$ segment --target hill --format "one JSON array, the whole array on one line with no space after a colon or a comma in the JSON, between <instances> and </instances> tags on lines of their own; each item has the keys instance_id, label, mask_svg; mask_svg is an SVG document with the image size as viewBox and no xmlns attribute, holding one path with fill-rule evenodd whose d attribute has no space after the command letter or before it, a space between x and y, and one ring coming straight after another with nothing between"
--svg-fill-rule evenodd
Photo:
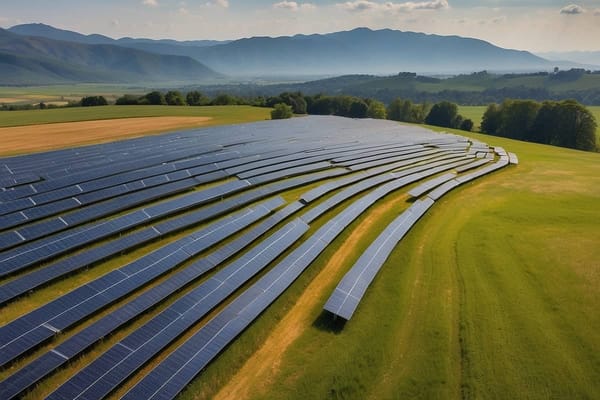
<instances>
[{"instance_id":1,"label":"hill","mask_svg":"<svg viewBox=\"0 0 600 400\"><path fill-rule=\"evenodd\" d=\"M514 74L496 74L485 71L442 78L426 76L405 72L389 76L363 75L348 75L299 83L282 83L270 85L218 85L206 86L201 89L211 95L226 92L242 96L273 96L283 92L301 91L305 94L350 95L360 97L371 97L387 103L398 97L409 99L415 102L435 102L446 100L465 105L486 105L493 102L500 102L507 98L533 99L540 101L553 99L557 100L573 98L587 105L600 105L600 73L587 71L580 69L573 69L554 73L542 72Z\"/></svg>"},{"instance_id":2,"label":"hill","mask_svg":"<svg viewBox=\"0 0 600 400\"><path fill-rule=\"evenodd\" d=\"M198 59L199 55L199 48L220 44L229 43L227 41L203 40L179 41L167 39L156 40L143 38L134 38L126 37L118 39L114 39L107 36L96 34L85 35L74 31L59 29L49 25L38 23L31 24L23 24L14 26L8 29L11 33L27 36L34 36L57 40L86 44L107 44L136 49L159 54L188 56L193 58Z\"/></svg>"},{"instance_id":3,"label":"hill","mask_svg":"<svg viewBox=\"0 0 600 400\"><path fill-rule=\"evenodd\" d=\"M358 28L354 30L321 35L298 35L290 37L255 37L203 48L200 53L201 60L214 69L233 75L302 75L367 73L376 74L385 74L406 71L445 73L470 72L484 69L499 71L516 71L545 69L551 66L548 61L528 52L504 49L481 40L456 36L443 36L386 29L380 30Z\"/></svg>"},{"instance_id":4,"label":"hill","mask_svg":"<svg viewBox=\"0 0 600 400\"><path fill-rule=\"evenodd\" d=\"M9 85L40 84L65 82L151 82L166 81L195 82L218 78L219 74L190 57L158 54L106 44L85 44L33 36L22 36L0 29L0 84Z\"/></svg>"},{"instance_id":5,"label":"hill","mask_svg":"<svg viewBox=\"0 0 600 400\"><path fill-rule=\"evenodd\" d=\"M189 56L207 65L213 69L233 76L248 77L288 77L366 73L373 74L388 74L400 71L414 71L422 73L450 73L471 72L485 69L496 71L530 71L551 68L555 65L528 52L500 48L482 40L455 36L443 36L386 29L374 30L363 28L327 34L300 35L280 37L252 37L229 42L207 41L185 41L122 38L117 40L101 35L86 35L41 24L14 25L10 30L15 33L87 44L109 44L139 49L160 54Z\"/></svg>"}]
</instances>

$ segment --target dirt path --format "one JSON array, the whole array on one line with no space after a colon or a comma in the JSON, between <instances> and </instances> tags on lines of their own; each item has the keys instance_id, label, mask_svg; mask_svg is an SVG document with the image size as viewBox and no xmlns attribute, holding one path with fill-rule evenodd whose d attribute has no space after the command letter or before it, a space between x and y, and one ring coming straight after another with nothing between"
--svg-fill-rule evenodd
<instances>
[{"instance_id":1,"label":"dirt path","mask_svg":"<svg viewBox=\"0 0 600 400\"><path fill-rule=\"evenodd\" d=\"M105 142L145 135L149 133L156 133L185 128L201 126L211 119L210 117L172 117L149 117L58 123L0 128L0 155L16 154L62 148L71 146Z\"/></svg>"},{"instance_id":2,"label":"dirt path","mask_svg":"<svg viewBox=\"0 0 600 400\"><path fill-rule=\"evenodd\" d=\"M334 254L323 269L310 284L293 307L277 325L259 350L253 355L227 384L217 394L213 399L218 400L239 400L248 399L251 394L264 393L269 386L275 383L284 352L303 332L309 326L314 318L313 312L315 308L321 305L319 296L325 288L334 285L339 276L341 270L349 268L346 258L370 230L384 226L388 221L381 221L383 216L404 199L396 197L386 201L371 211L360 226L355 229Z\"/></svg>"}]
</instances>

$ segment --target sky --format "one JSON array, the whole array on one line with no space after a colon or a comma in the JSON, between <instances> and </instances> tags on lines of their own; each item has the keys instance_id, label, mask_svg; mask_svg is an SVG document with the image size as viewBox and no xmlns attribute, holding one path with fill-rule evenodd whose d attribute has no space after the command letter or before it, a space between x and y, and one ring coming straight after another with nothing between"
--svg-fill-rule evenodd
<instances>
[{"instance_id":1,"label":"sky","mask_svg":"<svg viewBox=\"0 0 600 400\"><path fill-rule=\"evenodd\" d=\"M0 27L6 28L17 24L39 22L87 34L98 33L117 38L126 36L183 40L215 39L220 40L257 36L284 36L298 34L325 33L364 27L375 29L385 28L445 35L456 35L483 39L502 47L538 52L583 50L600 52L600 0L576 2L545 0L500 1L496 0L423 0L401 1L373 0L308 0L304 1L272 0L105 0L99 1L65 0L30 0L24 1L0 0Z\"/></svg>"}]
</instances>

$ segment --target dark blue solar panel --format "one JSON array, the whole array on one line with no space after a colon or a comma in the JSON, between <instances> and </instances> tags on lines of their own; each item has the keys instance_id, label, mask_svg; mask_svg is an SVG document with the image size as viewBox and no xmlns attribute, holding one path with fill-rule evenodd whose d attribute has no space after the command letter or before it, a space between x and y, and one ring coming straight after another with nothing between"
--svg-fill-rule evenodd
<instances>
[{"instance_id":1,"label":"dark blue solar panel","mask_svg":"<svg viewBox=\"0 0 600 400\"><path fill-rule=\"evenodd\" d=\"M305 165L265 174L252 177L247 180L252 184L260 184L296 175L319 170L330 168L331 164L328 162L320 162L312 164Z\"/></svg>"},{"instance_id":2,"label":"dark blue solar panel","mask_svg":"<svg viewBox=\"0 0 600 400\"><path fill-rule=\"evenodd\" d=\"M309 227L297 219L284 227L232 264L221 270L206 282L186 295L164 311L121 341L122 345L134 351L118 363L109 373L105 372L101 375L91 366L83 370L55 392L54 397L59 398L76 386L82 389L87 398L98 398L108 390L113 390L116 384L124 379L203 316L230 294L238 287L257 273L299 238ZM94 362L98 362L109 355L110 351ZM267 254L268 249L277 249L273 253Z\"/></svg>"}]
</instances>

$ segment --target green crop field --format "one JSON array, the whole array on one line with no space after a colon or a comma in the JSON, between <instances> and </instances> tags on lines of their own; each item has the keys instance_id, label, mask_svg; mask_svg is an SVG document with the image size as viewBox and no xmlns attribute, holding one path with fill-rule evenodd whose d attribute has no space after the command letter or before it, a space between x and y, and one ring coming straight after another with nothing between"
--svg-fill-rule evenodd
<instances>
[{"instance_id":1,"label":"green crop field","mask_svg":"<svg viewBox=\"0 0 600 400\"><path fill-rule=\"evenodd\" d=\"M468 398L530 399L600 397L600 300L600 213L597 206L600 199L600 155L470 133L471 137L517 152L521 163L452 192L426 215L393 252L363 300L353 319L342 328L321 310L337 281L378 232L367 232L357 248L346 255L346 266L325 290L310 295L319 297L309 312L309 325L289 328L301 331L300 337L284 350L279 364L271 369L266 383L248 384L248 398L259 399ZM261 346L313 279L331 260L333 250L323 254L304 276L239 339L189 387L184 398L212 398L234 376L237 369ZM398 208L381 216L382 226L399 212ZM348 235L337 238L336 246L342 246Z\"/></svg>"},{"instance_id":2,"label":"green crop field","mask_svg":"<svg viewBox=\"0 0 600 400\"><path fill-rule=\"evenodd\" d=\"M210 106L204 107L150 106L104 106L102 107L82 107L39 110L13 111L0 112L0 127L20 126L25 125L94 120L140 117L179 116L213 117L206 125L227 124L238 123L259 120L269 119L270 109L247 106Z\"/></svg>"}]
</instances>

